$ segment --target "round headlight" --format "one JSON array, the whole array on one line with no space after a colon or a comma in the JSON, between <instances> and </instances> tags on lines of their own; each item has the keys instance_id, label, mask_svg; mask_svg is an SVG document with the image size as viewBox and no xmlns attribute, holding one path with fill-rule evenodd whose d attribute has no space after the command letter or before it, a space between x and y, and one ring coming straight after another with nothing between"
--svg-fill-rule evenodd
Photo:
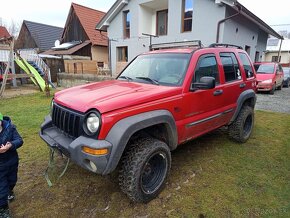
<instances>
[{"instance_id":1,"label":"round headlight","mask_svg":"<svg viewBox=\"0 0 290 218\"><path fill-rule=\"evenodd\" d=\"M92 134L96 133L98 130L100 123L99 117L94 113L90 113L87 118L86 122L86 126L89 132Z\"/></svg>"}]
</instances>

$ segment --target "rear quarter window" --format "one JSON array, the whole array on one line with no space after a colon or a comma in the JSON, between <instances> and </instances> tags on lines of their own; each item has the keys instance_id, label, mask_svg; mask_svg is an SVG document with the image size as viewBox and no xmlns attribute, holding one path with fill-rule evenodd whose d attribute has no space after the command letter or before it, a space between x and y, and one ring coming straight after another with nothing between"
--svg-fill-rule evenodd
<instances>
[{"instance_id":1,"label":"rear quarter window","mask_svg":"<svg viewBox=\"0 0 290 218\"><path fill-rule=\"evenodd\" d=\"M240 71L237 59L234 53L220 53L220 56L224 71L225 76L225 80L226 82L230 82L238 80L241 80L241 71Z\"/></svg>"},{"instance_id":2,"label":"rear quarter window","mask_svg":"<svg viewBox=\"0 0 290 218\"><path fill-rule=\"evenodd\" d=\"M254 77L254 72L251 64L249 59L248 59L247 55L243 53L239 53L239 56L242 62L246 76L246 78L249 78Z\"/></svg>"}]
</instances>

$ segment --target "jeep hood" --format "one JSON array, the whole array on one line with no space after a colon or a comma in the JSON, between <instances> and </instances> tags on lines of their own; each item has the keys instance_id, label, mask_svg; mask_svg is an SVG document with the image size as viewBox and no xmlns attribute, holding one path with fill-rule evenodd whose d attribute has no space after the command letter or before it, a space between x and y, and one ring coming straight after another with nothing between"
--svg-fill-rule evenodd
<instances>
[{"instance_id":1,"label":"jeep hood","mask_svg":"<svg viewBox=\"0 0 290 218\"><path fill-rule=\"evenodd\" d=\"M182 87L170 87L124 81L113 80L111 81L107 81L94 83L86 85L70 88L56 93L54 98L55 102L64 106L71 109L85 113L87 111L94 108L98 110L100 113L104 113L115 110L157 100L162 99L176 95L181 94Z\"/></svg>"}]
</instances>

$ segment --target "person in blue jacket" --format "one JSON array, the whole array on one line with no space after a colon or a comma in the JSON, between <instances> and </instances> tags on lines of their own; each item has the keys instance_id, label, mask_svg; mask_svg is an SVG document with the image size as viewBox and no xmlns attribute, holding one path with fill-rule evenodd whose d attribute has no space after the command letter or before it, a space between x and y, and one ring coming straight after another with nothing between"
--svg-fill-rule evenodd
<instances>
[{"instance_id":1,"label":"person in blue jacket","mask_svg":"<svg viewBox=\"0 0 290 218\"><path fill-rule=\"evenodd\" d=\"M13 187L15 187L17 180L18 165L19 161L17 149L22 146L23 142L22 138L17 131L16 127L12 123L10 117L4 116L0 113L0 217L10 217L8 202L14 199Z\"/></svg>"}]
</instances>

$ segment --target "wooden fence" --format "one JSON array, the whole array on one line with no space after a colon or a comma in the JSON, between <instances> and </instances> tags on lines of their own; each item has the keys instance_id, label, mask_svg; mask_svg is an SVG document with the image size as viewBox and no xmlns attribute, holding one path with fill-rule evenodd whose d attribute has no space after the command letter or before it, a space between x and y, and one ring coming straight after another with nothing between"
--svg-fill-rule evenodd
<instances>
[{"instance_id":1,"label":"wooden fence","mask_svg":"<svg viewBox=\"0 0 290 218\"><path fill-rule=\"evenodd\" d=\"M98 65L102 64L97 62L98 61L84 60L64 60L65 72L71 74L90 74L103 75L105 76L109 74L111 72L108 70L102 70L102 68L99 68Z\"/></svg>"}]
</instances>

